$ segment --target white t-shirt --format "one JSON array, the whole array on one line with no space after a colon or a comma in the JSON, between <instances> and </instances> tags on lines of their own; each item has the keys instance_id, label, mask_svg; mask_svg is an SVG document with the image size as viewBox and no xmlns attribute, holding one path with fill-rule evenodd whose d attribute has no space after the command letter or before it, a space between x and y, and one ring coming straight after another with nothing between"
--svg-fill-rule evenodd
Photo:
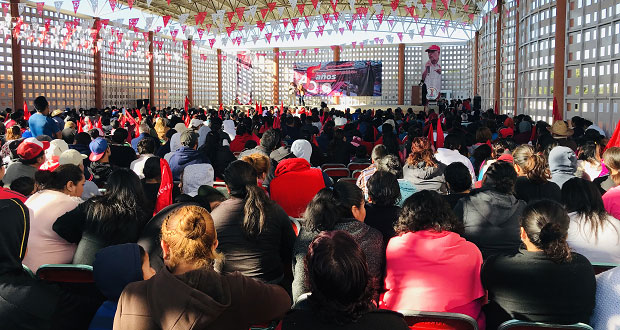
<instances>
[{"instance_id":1,"label":"white t-shirt","mask_svg":"<svg viewBox=\"0 0 620 330\"><path fill-rule=\"evenodd\" d=\"M583 255L592 263L620 263L620 221L608 214L608 220L602 228L600 228L596 240L594 234L591 230L589 224L585 222L584 216L581 216L574 212L569 213L570 221L568 232L567 242L573 251Z\"/></svg>"},{"instance_id":2,"label":"white t-shirt","mask_svg":"<svg viewBox=\"0 0 620 330\"><path fill-rule=\"evenodd\" d=\"M152 154L143 154L139 156L139 158L131 162L130 167L130 169L136 173L139 177L141 179L145 178L144 177L143 170L147 159L155 156Z\"/></svg>"},{"instance_id":3,"label":"white t-shirt","mask_svg":"<svg viewBox=\"0 0 620 330\"><path fill-rule=\"evenodd\" d=\"M476 182L476 178L473 166L470 160L466 157L460 154L458 150L454 150L443 148L438 148L435 157L437 160L447 166L455 162L459 162L465 165L468 169L470 173L472 180L472 186Z\"/></svg>"},{"instance_id":4,"label":"white t-shirt","mask_svg":"<svg viewBox=\"0 0 620 330\"><path fill-rule=\"evenodd\" d=\"M77 245L68 242L57 234L52 228L55 221L61 216L77 207L83 200L76 197L72 197L61 192L50 190L44 190L36 193L26 200L25 205L31 210L30 227L28 242L28 251L22 263L28 266L34 273L42 264L66 264L72 262Z\"/></svg>"}]
</instances>

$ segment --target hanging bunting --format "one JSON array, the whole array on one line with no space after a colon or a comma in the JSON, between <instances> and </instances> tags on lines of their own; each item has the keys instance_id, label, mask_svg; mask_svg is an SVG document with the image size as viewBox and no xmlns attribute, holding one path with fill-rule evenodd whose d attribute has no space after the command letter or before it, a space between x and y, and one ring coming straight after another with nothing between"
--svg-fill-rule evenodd
<instances>
[{"instance_id":1,"label":"hanging bunting","mask_svg":"<svg viewBox=\"0 0 620 330\"><path fill-rule=\"evenodd\" d=\"M56 12L57 13L59 13L63 3L63 1L55 1L54 4Z\"/></svg>"},{"instance_id":2,"label":"hanging bunting","mask_svg":"<svg viewBox=\"0 0 620 330\"><path fill-rule=\"evenodd\" d=\"M185 13L178 16L178 22L181 24L185 24L186 21L189 16L189 14L187 13Z\"/></svg>"},{"instance_id":3,"label":"hanging bunting","mask_svg":"<svg viewBox=\"0 0 620 330\"><path fill-rule=\"evenodd\" d=\"M135 28L139 20L139 18L132 18L128 20L130 29L131 29Z\"/></svg>"},{"instance_id":4,"label":"hanging bunting","mask_svg":"<svg viewBox=\"0 0 620 330\"><path fill-rule=\"evenodd\" d=\"M169 21L170 21L171 17L170 15L164 15L166 16L162 16L163 21L164 25L164 29L167 26Z\"/></svg>"},{"instance_id":5,"label":"hanging bunting","mask_svg":"<svg viewBox=\"0 0 620 330\"><path fill-rule=\"evenodd\" d=\"M112 11L114 12L116 8L116 0L108 0Z\"/></svg>"}]
</instances>

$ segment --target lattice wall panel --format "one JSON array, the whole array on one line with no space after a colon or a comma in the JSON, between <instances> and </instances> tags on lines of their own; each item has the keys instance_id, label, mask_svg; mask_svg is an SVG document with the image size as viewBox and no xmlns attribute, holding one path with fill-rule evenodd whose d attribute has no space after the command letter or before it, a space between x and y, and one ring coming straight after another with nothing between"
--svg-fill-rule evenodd
<instances>
[{"instance_id":1,"label":"lattice wall panel","mask_svg":"<svg viewBox=\"0 0 620 330\"><path fill-rule=\"evenodd\" d=\"M148 62L146 55L148 52L148 40L145 39L142 33L137 34L126 29L114 28L114 35L111 29L102 30L101 35L104 45L101 51L102 65L102 97L104 106L131 107L137 107L137 100L149 99L149 83ZM122 38L119 39L119 33L122 33Z\"/></svg>"},{"instance_id":2,"label":"lattice wall panel","mask_svg":"<svg viewBox=\"0 0 620 330\"><path fill-rule=\"evenodd\" d=\"M494 108L494 89L495 77L496 33L497 22L495 16L491 16L487 23L483 23L479 36L479 79L478 92L482 100L481 106L483 110Z\"/></svg>"},{"instance_id":3,"label":"lattice wall panel","mask_svg":"<svg viewBox=\"0 0 620 330\"><path fill-rule=\"evenodd\" d=\"M237 67L236 52L222 52L222 95L224 104L234 104L239 95L237 88Z\"/></svg>"},{"instance_id":4,"label":"lattice wall panel","mask_svg":"<svg viewBox=\"0 0 620 330\"><path fill-rule=\"evenodd\" d=\"M425 55L424 51L424 47L420 46L405 46L405 94L404 101L406 105L411 104L411 86L415 85L419 85L421 80L424 65L423 59L425 60L429 59Z\"/></svg>"},{"instance_id":5,"label":"lattice wall panel","mask_svg":"<svg viewBox=\"0 0 620 330\"><path fill-rule=\"evenodd\" d=\"M536 0L532 1L521 2L521 12L526 14L520 16L519 75L519 113L529 114L535 120L551 121L552 117L553 82L554 51L555 45L555 3L547 0Z\"/></svg>"},{"instance_id":6,"label":"lattice wall panel","mask_svg":"<svg viewBox=\"0 0 620 330\"><path fill-rule=\"evenodd\" d=\"M192 76L193 84L193 102L195 106L209 107L209 106L217 108L218 104L217 97L217 55L215 51L196 47L192 49L192 68L193 72Z\"/></svg>"},{"instance_id":7,"label":"lattice wall panel","mask_svg":"<svg viewBox=\"0 0 620 330\"><path fill-rule=\"evenodd\" d=\"M504 17L503 15L501 58L501 87L500 105L501 113L511 115L515 113L514 95L515 77L515 70L516 24L517 0L504 1L503 8Z\"/></svg>"},{"instance_id":8,"label":"lattice wall panel","mask_svg":"<svg viewBox=\"0 0 620 330\"><path fill-rule=\"evenodd\" d=\"M273 92L274 78L273 74L274 66L273 52L255 52L252 57L252 61L253 69L252 67L253 80L252 91L253 99L265 105L270 105L275 103L273 97ZM280 99L284 100L283 95L279 95Z\"/></svg>"},{"instance_id":9,"label":"lattice wall panel","mask_svg":"<svg viewBox=\"0 0 620 330\"><path fill-rule=\"evenodd\" d=\"M577 115L590 120L610 133L620 118L620 21L620 2L612 0L572 0L571 5L571 10L567 13L568 17L567 29L568 33L567 46L566 91L565 103L567 119Z\"/></svg>"},{"instance_id":10,"label":"lattice wall panel","mask_svg":"<svg viewBox=\"0 0 620 330\"><path fill-rule=\"evenodd\" d=\"M81 37L88 32L91 23L85 22L86 26L82 25L82 21L68 15L45 10L39 15L34 7L25 7L22 16L28 26L26 30L27 38L21 39L22 49L22 63L24 98L31 108L32 102L38 95L45 95L50 105L50 109L79 108L88 108L94 106L94 91L92 46L81 42ZM76 26L75 31L63 46L63 40L52 37L45 44L36 39L40 34L34 31L42 31L46 18L51 20L51 29L62 29L61 35L65 35L66 29L64 21L71 21L81 23ZM0 86L0 90L5 91L4 95L13 95L7 91L13 79L8 74L4 77L9 79L7 83L6 79ZM5 48L7 58L5 63L10 63L10 46ZM16 105L15 108L22 108L22 105ZM6 69L11 70L10 65Z\"/></svg>"},{"instance_id":11,"label":"lattice wall panel","mask_svg":"<svg viewBox=\"0 0 620 330\"><path fill-rule=\"evenodd\" d=\"M469 47L466 43L455 45L441 45L441 52L442 78L442 91L450 91L450 99L463 99L471 97L472 93L471 87L472 83L472 72L471 59L473 56ZM423 59L427 59L426 54ZM422 77L420 72L419 77ZM424 60L421 64L426 62Z\"/></svg>"},{"instance_id":12,"label":"lattice wall panel","mask_svg":"<svg viewBox=\"0 0 620 330\"><path fill-rule=\"evenodd\" d=\"M183 108L185 97L188 93L187 80L187 59L182 55L186 53L180 41L174 42L171 40L163 39L163 45L161 50L155 49L154 61L155 77L155 103L158 108L172 107Z\"/></svg>"},{"instance_id":13,"label":"lattice wall panel","mask_svg":"<svg viewBox=\"0 0 620 330\"><path fill-rule=\"evenodd\" d=\"M0 38L0 108L9 108L13 109L18 108L22 108L22 105L13 106L13 91L12 56L12 48L10 39Z\"/></svg>"}]
</instances>

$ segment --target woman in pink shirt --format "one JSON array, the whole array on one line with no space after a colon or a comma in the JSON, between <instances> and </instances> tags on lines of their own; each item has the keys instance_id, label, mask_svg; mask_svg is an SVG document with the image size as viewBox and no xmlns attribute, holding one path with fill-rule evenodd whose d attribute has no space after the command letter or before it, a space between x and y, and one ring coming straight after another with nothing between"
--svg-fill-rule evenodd
<instances>
[{"instance_id":1,"label":"woman in pink shirt","mask_svg":"<svg viewBox=\"0 0 620 330\"><path fill-rule=\"evenodd\" d=\"M22 262L34 272L43 264L60 264L71 263L76 249L77 245L68 242L57 234L52 227L57 218L74 209L82 202L81 197L85 180L83 172L78 166L68 164L57 167L53 172L47 171L38 171L35 175L35 179L42 189L30 197L24 204L31 210L31 221L28 242L28 253Z\"/></svg>"},{"instance_id":2,"label":"woman in pink shirt","mask_svg":"<svg viewBox=\"0 0 620 330\"><path fill-rule=\"evenodd\" d=\"M472 243L467 241L458 234L463 232L463 225L457 219L448 205L437 192L425 190L414 194L405 201L395 228L397 235L388 242L386 253L386 261L385 292L381 298L380 307L386 309L460 313L468 315L477 320L480 329L484 329L484 316L481 309L485 293L481 283L480 273L483 260L480 250Z\"/></svg>"}]
</instances>

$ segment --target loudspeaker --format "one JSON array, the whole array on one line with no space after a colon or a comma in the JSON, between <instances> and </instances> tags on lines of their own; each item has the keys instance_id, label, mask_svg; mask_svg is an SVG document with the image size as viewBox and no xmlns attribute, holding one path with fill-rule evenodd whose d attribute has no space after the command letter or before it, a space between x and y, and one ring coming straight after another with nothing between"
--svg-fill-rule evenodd
<instances>
[{"instance_id":1,"label":"loudspeaker","mask_svg":"<svg viewBox=\"0 0 620 330\"><path fill-rule=\"evenodd\" d=\"M475 95L473 101L473 109L471 110L481 110L481 96L477 95Z\"/></svg>"}]
</instances>

